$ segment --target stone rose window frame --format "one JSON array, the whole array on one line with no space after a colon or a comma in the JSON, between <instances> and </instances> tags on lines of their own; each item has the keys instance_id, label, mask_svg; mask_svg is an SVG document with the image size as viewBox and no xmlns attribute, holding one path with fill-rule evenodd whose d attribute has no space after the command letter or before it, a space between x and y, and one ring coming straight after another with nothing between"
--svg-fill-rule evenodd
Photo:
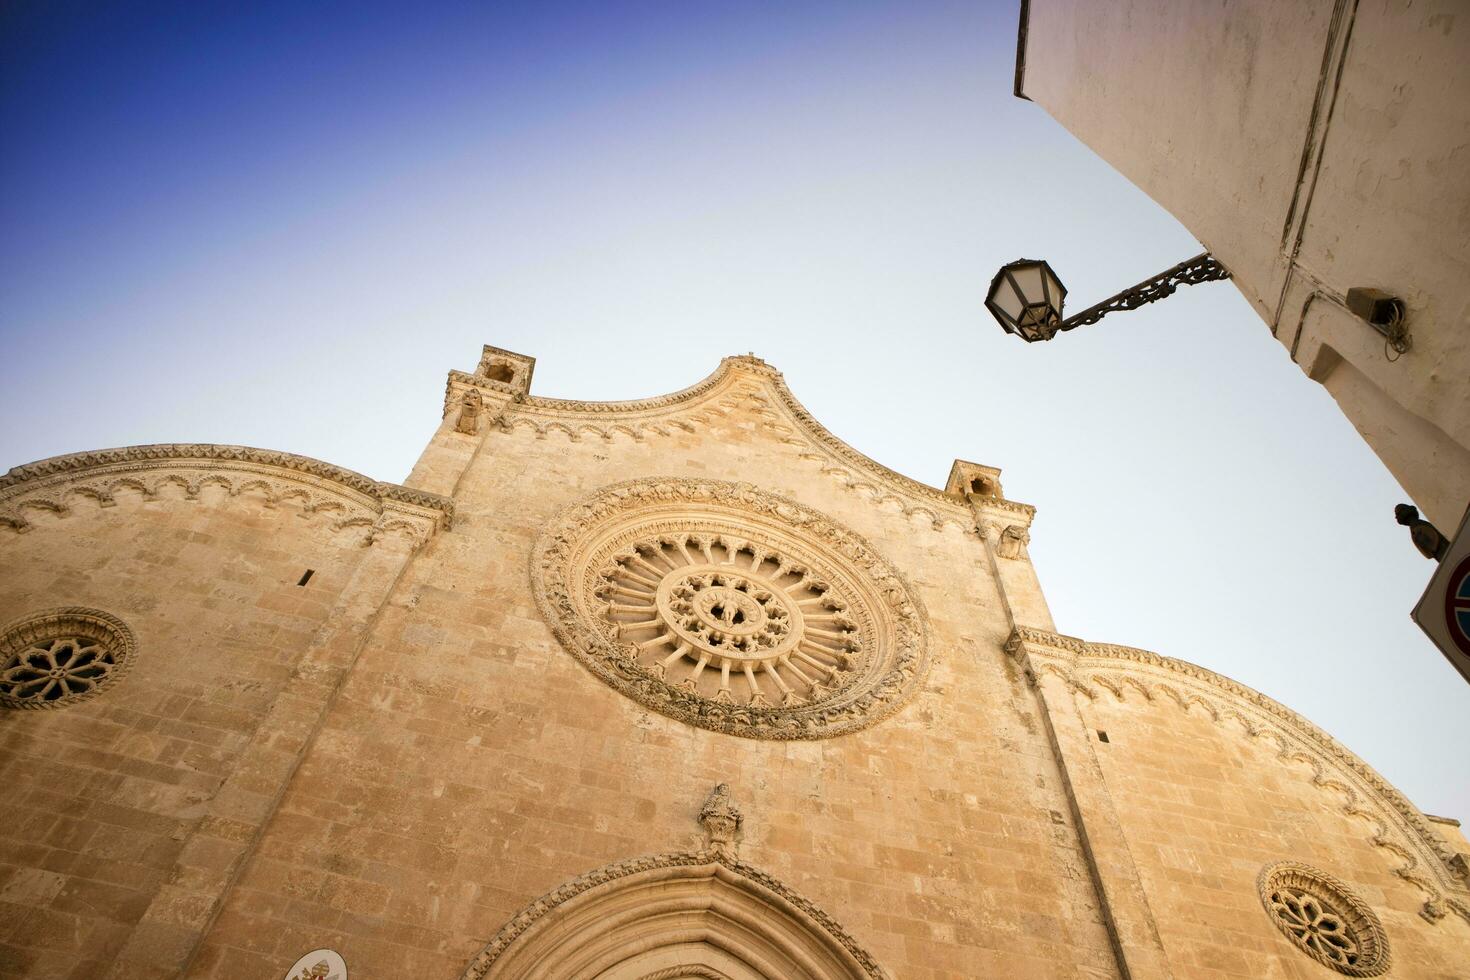
<instances>
[{"instance_id":1,"label":"stone rose window frame","mask_svg":"<svg viewBox=\"0 0 1470 980\"><path fill-rule=\"evenodd\" d=\"M12 709L36 709L63 708L97 696L130 668L138 646L133 631L123 620L105 611L83 607L68 607L41 611L6 625L0 633L0 707Z\"/></svg>"},{"instance_id":2,"label":"stone rose window frame","mask_svg":"<svg viewBox=\"0 0 1470 980\"><path fill-rule=\"evenodd\" d=\"M696 726L749 738L796 739L831 737L868 726L896 711L922 684L928 669L926 617L910 586L866 541L829 518L800 504L742 483L651 478L610 486L566 510L548 525L532 554L533 592L561 644L599 679L651 709Z\"/></svg>"},{"instance_id":3,"label":"stone rose window frame","mask_svg":"<svg viewBox=\"0 0 1470 980\"><path fill-rule=\"evenodd\" d=\"M1370 907L1355 895L1346 883L1309 865L1292 862L1282 862L1264 867L1258 878L1258 889L1264 907L1272 922L1294 946L1324 965L1347 976L1370 977L1384 974L1391 966L1388 941L1380 920Z\"/></svg>"}]
</instances>

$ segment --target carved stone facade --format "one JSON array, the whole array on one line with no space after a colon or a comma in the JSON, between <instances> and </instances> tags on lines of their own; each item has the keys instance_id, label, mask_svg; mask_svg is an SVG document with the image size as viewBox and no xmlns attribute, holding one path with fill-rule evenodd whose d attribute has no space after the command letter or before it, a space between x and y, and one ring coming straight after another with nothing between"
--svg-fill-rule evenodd
<instances>
[{"instance_id":1,"label":"carved stone facade","mask_svg":"<svg viewBox=\"0 0 1470 980\"><path fill-rule=\"evenodd\" d=\"M1470 848L1452 820L1428 817L1341 744L1273 700L1191 663L1057 634L1027 550L1035 509L1005 498L999 468L958 460L942 490L892 472L836 438L807 413L772 367L751 356L727 357L709 378L668 396L608 404L531 395L534 358L487 346L474 370L449 372L439 427L404 485L383 483L317 460L245 447L180 444L81 453L17 467L0 479L0 702L52 710L0 710L0 923L0 976L251 980L324 970L358 978L951 980L956 977L1306 977L1387 969L1402 977L1459 977L1470 958Z\"/></svg>"}]
</instances>

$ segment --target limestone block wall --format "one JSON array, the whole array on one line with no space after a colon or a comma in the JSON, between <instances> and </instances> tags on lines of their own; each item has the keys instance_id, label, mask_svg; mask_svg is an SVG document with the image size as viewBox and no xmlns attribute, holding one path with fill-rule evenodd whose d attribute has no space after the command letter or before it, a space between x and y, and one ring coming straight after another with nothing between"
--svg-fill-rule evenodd
<instances>
[{"instance_id":1,"label":"limestone block wall","mask_svg":"<svg viewBox=\"0 0 1470 980\"><path fill-rule=\"evenodd\" d=\"M1080 805L1089 824L1104 810L1116 816L1160 953L1157 976L1314 978L1336 975L1288 941L1266 908L1257 883L1263 869L1281 862L1302 863L1338 881L1378 917L1389 949L1387 976L1448 979L1463 976L1470 956L1470 881L1463 876L1463 844L1424 816L1360 760L1291 711L1209 671L1148 653L1022 630L1011 644L1060 713L1072 713L1085 746L1070 746L1068 763L1094 759L1102 782Z\"/></svg>"},{"instance_id":2,"label":"limestone block wall","mask_svg":"<svg viewBox=\"0 0 1470 980\"><path fill-rule=\"evenodd\" d=\"M828 913L894 977L1114 976L1109 942L1033 694L1001 649L1010 627L989 555L964 497L920 490L816 436L783 398L773 371L752 359L732 359L690 397L592 411L535 397L498 404L477 433L459 432L456 396L417 473L440 491L455 485L456 525L430 542L395 589L337 703L210 934L196 966L201 977L257 977L281 970L304 950L328 945L344 953L356 978L457 977L497 931L539 896L581 875L632 857L702 847L699 808L714 784L724 782L745 816L739 856ZM531 592L530 564L538 535L564 509L606 486L645 476L746 481L818 511L857 533L898 568L927 611L932 667L922 691L894 716L853 734L817 740L760 740L719 734L652 712L591 675L553 636Z\"/></svg>"},{"instance_id":3,"label":"limestone block wall","mask_svg":"<svg viewBox=\"0 0 1470 980\"><path fill-rule=\"evenodd\" d=\"M21 617L64 605L99 609L125 622L137 640L129 669L88 701L31 709L0 709L0 975L11 977L176 977L254 834L285 782L307 721L327 690L322 676L302 677L300 669L366 557L392 547L388 541L368 546L379 518L370 495L279 466L198 457L207 447L150 447L152 458L122 450L33 464L0 479L0 630ZM324 464L270 454L327 471Z\"/></svg>"},{"instance_id":4,"label":"limestone block wall","mask_svg":"<svg viewBox=\"0 0 1470 980\"><path fill-rule=\"evenodd\" d=\"M1434 924L1420 916L1427 895L1394 872L1405 864L1401 856L1374 844L1374 815L1345 812L1348 802L1332 785L1318 786L1307 763L1283 761L1274 742L1251 738L1235 721L1216 721L1203 709L1186 710L1172 700L1100 697L1084 710L1089 722L1110 737L1098 750L1113 799L1125 817L1124 826L1176 974L1194 977L1320 977L1325 970L1292 946L1272 924L1257 893L1256 877L1265 865L1282 860L1302 861L1345 881L1378 915L1389 938L1394 977L1450 978L1463 976L1470 961L1470 923L1453 914Z\"/></svg>"}]
</instances>

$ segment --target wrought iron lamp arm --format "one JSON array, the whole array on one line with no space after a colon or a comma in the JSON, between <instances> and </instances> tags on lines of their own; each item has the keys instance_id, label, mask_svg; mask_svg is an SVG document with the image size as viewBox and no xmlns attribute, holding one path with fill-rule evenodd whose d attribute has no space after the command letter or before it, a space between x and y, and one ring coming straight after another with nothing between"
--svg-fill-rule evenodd
<instances>
[{"instance_id":1,"label":"wrought iron lamp arm","mask_svg":"<svg viewBox=\"0 0 1470 980\"><path fill-rule=\"evenodd\" d=\"M1109 313L1121 310L1131 310L1164 298L1174 293L1179 286L1229 279L1231 273L1207 252L1180 263L1164 272L1119 293L1062 321L1058 328L1063 331L1094 323Z\"/></svg>"}]
</instances>

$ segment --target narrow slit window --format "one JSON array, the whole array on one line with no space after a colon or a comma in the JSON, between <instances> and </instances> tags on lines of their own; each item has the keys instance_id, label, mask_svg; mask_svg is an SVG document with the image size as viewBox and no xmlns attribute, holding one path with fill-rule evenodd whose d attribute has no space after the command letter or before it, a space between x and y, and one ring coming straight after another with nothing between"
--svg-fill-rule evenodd
<instances>
[{"instance_id":1,"label":"narrow slit window","mask_svg":"<svg viewBox=\"0 0 1470 980\"><path fill-rule=\"evenodd\" d=\"M300 588L306 586L314 574L314 569L307 568L297 583Z\"/></svg>"}]
</instances>

